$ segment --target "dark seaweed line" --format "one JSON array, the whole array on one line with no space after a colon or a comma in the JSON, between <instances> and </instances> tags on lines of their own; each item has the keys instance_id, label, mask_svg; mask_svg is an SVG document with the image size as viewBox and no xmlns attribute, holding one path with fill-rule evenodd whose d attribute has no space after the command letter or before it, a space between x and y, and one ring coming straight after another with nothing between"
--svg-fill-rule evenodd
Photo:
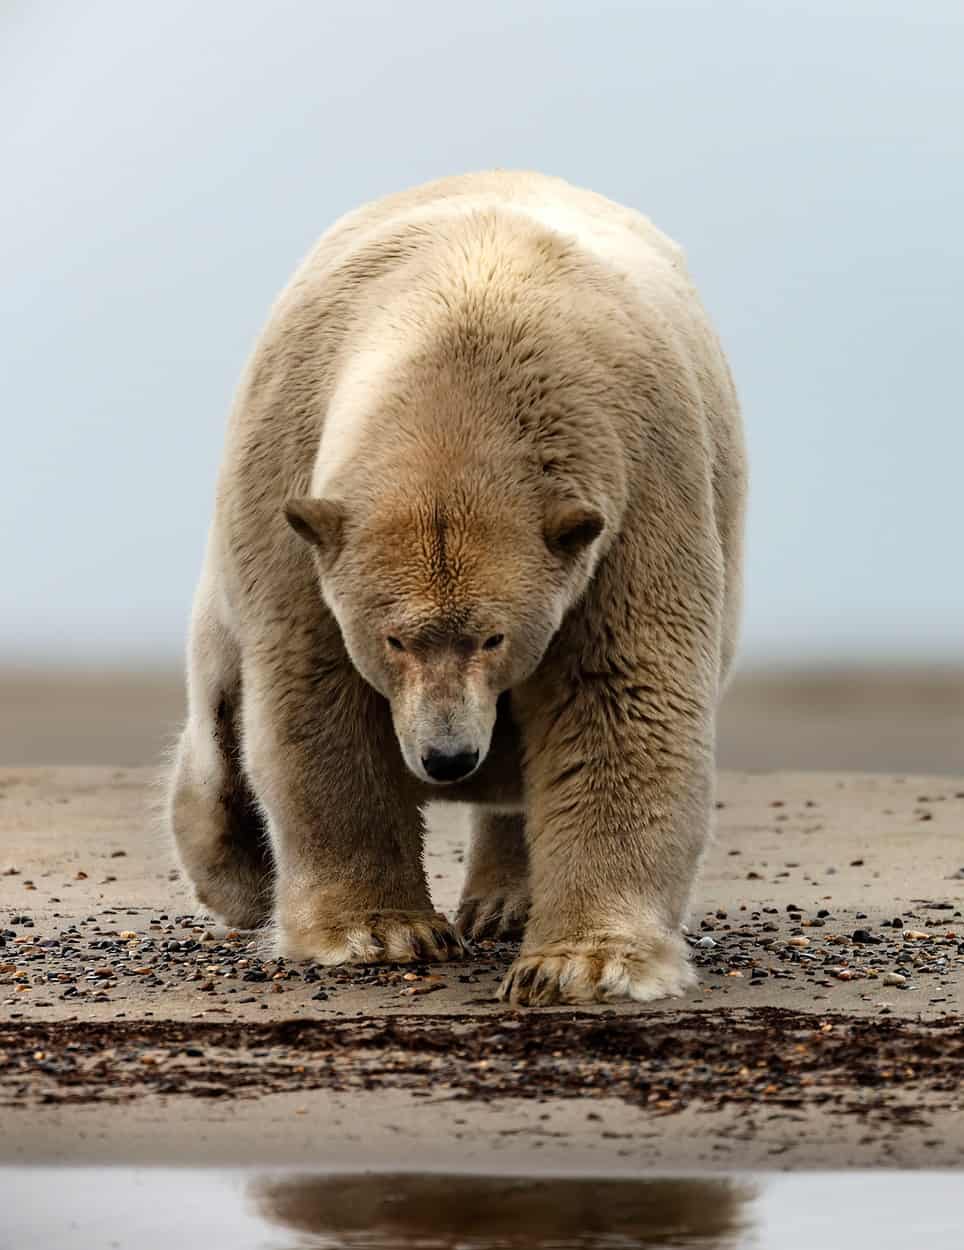
<instances>
[{"instance_id":1,"label":"dark seaweed line","mask_svg":"<svg viewBox=\"0 0 964 1250\"><path fill-rule=\"evenodd\" d=\"M455 1099L574 1097L609 1095L669 1115L696 1100L715 1106L756 1103L777 1108L827 1104L837 1111L886 1111L906 1118L907 1109L892 1105L895 1090L959 1095L964 1083L964 1023L959 1017L927 1022L762 1009L633 1017L572 1013L508 1013L504 1016L356 1017L350 1020L297 1020L251 1024L158 1021L26 1023L0 1028L0 1102L8 1106L125 1101L150 1093L203 1097L248 1097L295 1090L403 1088Z\"/></svg>"}]
</instances>

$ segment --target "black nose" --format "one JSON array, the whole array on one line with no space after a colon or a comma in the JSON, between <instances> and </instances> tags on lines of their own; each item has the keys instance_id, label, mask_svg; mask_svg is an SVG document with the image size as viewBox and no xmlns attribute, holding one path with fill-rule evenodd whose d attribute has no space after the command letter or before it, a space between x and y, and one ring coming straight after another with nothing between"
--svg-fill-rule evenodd
<instances>
[{"instance_id":1,"label":"black nose","mask_svg":"<svg viewBox=\"0 0 964 1250\"><path fill-rule=\"evenodd\" d=\"M422 764L429 777L438 782L452 782L463 778L472 772L478 763L479 751L468 751L452 754L431 749L422 756Z\"/></svg>"}]
</instances>

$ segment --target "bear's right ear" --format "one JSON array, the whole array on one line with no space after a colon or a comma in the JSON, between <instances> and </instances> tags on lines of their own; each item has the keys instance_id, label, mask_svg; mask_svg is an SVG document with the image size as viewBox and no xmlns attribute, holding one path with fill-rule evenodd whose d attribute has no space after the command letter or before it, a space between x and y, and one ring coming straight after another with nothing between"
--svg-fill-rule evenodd
<instances>
[{"instance_id":1,"label":"bear's right ear","mask_svg":"<svg viewBox=\"0 0 964 1250\"><path fill-rule=\"evenodd\" d=\"M341 549L344 521L344 513L340 504L321 498L305 497L287 500L284 509L285 517L296 533L315 548L325 564L333 563Z\"/></svg>"}]
</instances>

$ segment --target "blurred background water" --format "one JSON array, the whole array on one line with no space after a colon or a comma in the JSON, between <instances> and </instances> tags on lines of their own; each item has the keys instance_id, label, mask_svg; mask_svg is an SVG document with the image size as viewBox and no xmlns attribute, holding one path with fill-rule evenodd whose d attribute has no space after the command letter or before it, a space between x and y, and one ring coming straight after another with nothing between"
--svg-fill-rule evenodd
<instances>
[{"instance_id":1,"label":"blurred background water","mask_svg":"<svg viewBox=\"0 0 964 1250\"><path fill-rule=\"evenodd\" d=\"M179 662L232 388L273 296L320 231L358 202L447 173L496 166L542 168L639 208L682 243L732 362L745 409L752 473L743 665L723 715L721 758L724 764L964 770L964 589L961 572L963 427L959 371L964 342L960 303L964 282L964 8L955 0L838 0L507 2L473 5L214 0L131 6L118 0L7 0L0 15L0 118L4 189L0 202L0 369L2 376L0 762L135 762L153 757L180 717Z\"/></svg>"}]
</instances>

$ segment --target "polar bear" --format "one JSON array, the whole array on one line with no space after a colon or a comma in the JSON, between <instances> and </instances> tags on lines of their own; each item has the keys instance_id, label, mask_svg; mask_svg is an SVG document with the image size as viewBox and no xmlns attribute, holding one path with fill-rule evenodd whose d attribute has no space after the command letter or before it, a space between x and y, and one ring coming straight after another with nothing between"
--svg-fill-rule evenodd
<instances>
[{"instance_id":1,"label":"polar bear","mask_svg":"<svg viewBox=\"0 0 964 1250\"><path fill-rule=\"evenodd\" d=\"M193 613L188 658L189 712L173 770L169 813L180 858L202 905L237 927L273 923L280 953L330 963L450 958L470 939L523 936L522 947L499 992L513 1004L679 996L693 979L680 929L711 821L715 710L734 650L740 607L745 468L739 409L730 373L677 246L640 214L550 176L496 172L450 178L373 203L341 219L323 236L279 298L244 373L230 420L214 516ZM423 806L438 799L472 805L473 837L462 901L454 925L433 909L422 862Z\"/></svg>"}]
</instances>

